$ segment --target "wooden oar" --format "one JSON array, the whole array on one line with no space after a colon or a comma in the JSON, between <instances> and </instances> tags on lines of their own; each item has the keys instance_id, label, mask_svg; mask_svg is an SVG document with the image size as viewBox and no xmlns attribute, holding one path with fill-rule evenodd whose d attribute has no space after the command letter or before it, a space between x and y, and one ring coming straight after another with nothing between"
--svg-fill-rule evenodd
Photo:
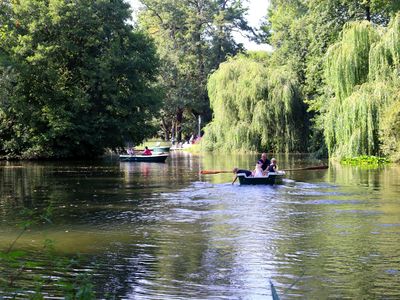
<instances>
[{"instance_id":1,"label":"wooden oar","mask_svg":"<svg viewBox=\"0 0 400 300\"><path fill-rule=\"evenodd\" d=\"M234 181L233 179L232 186L234 184L238 177L239 176L235 176Z\"/></svg>"},{"instance_id":2,"label":"wooden oar","mask_svg":"<svg viewBox=\"0 0 400 300\"><path fill-rule=\"evenodd\" d=\"M200 174L212 174L227 173L231 173L234 171L230 170L229 171L227 170L202 170L201 169Z\"/></svg>"},{"instance_id":3,"label":"wooden oar","mask_svg":"<svg viewBox=\"0 0 400 300\"><path fill-rule=\"evenodd\" d=\"M328 166L324 165L322 166L314 166L301 168L293 169L284 169L279 171L296 171L309 170L313 170L328 169ZM214 174L227 173L231 173L234 171L230 170L201 170L200 173L201 174L205 175L210 174L210 175Z\"/></svg>"},{"instance_id":4,"label":"wooden oar","mask_svg":"<svg viewBox=\"0 0 400 300\"><path fill-rule=\"evenodd\" d=\"M313 170L328 169L328 166L324 165L322 166L316 166L308 167L293 169L285 169L280 171L296 171L309 170Z\"/></svg>"},{"instance_id":5,"label":"wooden oar","mask_svg":"<svg viewBox=\"0 0 400 300\"><path fill-rule=\"evenodd\" d=\"M280 300L279 296L271 280L270 281L270 285L272 297L273 300Z\"/></svg>"}]
</instances>

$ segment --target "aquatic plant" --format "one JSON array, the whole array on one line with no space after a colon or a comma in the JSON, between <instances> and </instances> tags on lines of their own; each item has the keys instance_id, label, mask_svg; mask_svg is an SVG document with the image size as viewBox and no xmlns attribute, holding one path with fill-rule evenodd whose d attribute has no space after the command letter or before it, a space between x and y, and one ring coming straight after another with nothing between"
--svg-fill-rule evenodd
<instances>
[{"instance_id":1,"label":"aquatic plant","mask_svg":"<svg viewBox=\"0 0 400 300\"><path fill-rule=\"evenodd\" d=\"M91 279L91 274L85 274L71 277L71 275L76 268L76 265L80 260L78 256L67 259L60 257L55 253L54 246L54 241L46 239L43 246L43 255L47 256L47 263L37 262L32 259L28 251L16 249L16 243L22 237L25 232L33 226L44 222L51 223L51 218L54 208L50 205L39 211L31 209L23 209L20 214L23 220L20 224L21 229L19 233L5 250L0 250L0 270L2 274L0 278L0 297L13 298L27 296L29 295L29 299L43 299L48 295L44 290L45 285L54 284L53 276L33 276L28 270L33 269L47 269L52 266L62 276L57 280L57 284L63 289L65 299L95 299L94 288ZM21 282L26 281L29 277L30 286L22 286Z\"/></svg>"},{"instance_id":2,"label":"aquatic plant","mask_svg":"<svg viewBox=\"0 0 400 300\"><path fill-rule=\"evenodd\" d=\"M381 165L390 163L390 160L384 157L370 156L365 156L367 155L363 156L354 157L346 158L342 158L340 162L341 164L346 165L351 165L356 166L354 165L366 166L370 166L375 167Z\"/></svg>"}]
</instances>

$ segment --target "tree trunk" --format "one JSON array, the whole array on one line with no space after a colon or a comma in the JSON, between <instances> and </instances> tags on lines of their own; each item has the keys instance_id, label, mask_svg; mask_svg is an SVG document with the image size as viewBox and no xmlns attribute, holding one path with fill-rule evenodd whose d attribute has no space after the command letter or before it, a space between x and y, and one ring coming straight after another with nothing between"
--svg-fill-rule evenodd
<instances>
[{"instance_id":1,"label":"tree trunk","mask_svg":"<svg viewBox=\"0 0 400 300\"><path fill-rule=\"evenodd\" d=\"M176 133L177 141L182 141L182 127L183 113L183 109L179 108L176 114Z\"/></svg>"},{"instance_id":2,"label":"tree trunk","mask_svg":"<svg viewBox=\"0 0 400 300\"><path fill-rule=\"evenodd\" d=\"M224 32L224 26L222 25L218 25L218 39L217 46L218 44L217 55L217 67L224 59L223 52L223 37L225 33ZM220 10L221 12L225 12L226 8L226 1L222 3Z\"/></svg>"},{"instance_id":3,"label":"tree trunk","mask_svg":"<svg viewBox=\"0 0 400 300\"><path fill-rule=\"evenodd\" d=\"M164 139L165 141L169 141L170 137L170 129L164 117L162 117L161 120L161 126L164 133Z\"/></svg>"},{"instance_id":4,"label":"tree trunk","mask_svg":"<svg viewBox=\"0 0 400 300\"><path fill-rule=\"evenodd\" d=\"M175 142L176 140L175 127L175 123L174 120L171 124L171 139Z\"/></svg>"},{"instance_id":5,"label":"tree trunk","mask_svg":"<svg viewBox=\"0 0 400 300\"><path fill-rule=\"evenodd\" d=\"M371 21L371 12L370 1L367 1L365 5L366 20L367 19L369 21Z\"/></svg>"}]
</instances>

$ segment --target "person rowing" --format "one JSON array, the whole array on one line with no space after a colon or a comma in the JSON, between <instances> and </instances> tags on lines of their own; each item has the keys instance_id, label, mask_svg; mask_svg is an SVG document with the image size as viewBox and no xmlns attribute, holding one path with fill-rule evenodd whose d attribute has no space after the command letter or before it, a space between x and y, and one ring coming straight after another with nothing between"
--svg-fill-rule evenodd
<instances>
[{"instance_id":1,"label":"person rowing","mask_svg":"<svg viewBox=\"0 0 400 300\"><path fill-rule=\"evenodd\" d=\"M261 165L262 170L265 171L266 171L269 166L270 166L271 162L267 157L267 154L266 153L262 153L261 155L261 159L257 161L259 162L258 163L262 164Z\"/></svg>"},{"instance_id":2,"label":"person rowing","mask_svg":"<svg viewBox=\"0 0 400 300\"><path fill-rule=\"evenodd\" d=\"M233 185L234 183L237 179L238 178L238 174L245 174L246 177L250 177L252 176L252 172L250 170L240 169L236 167L232 171L235 175L234 179L232 183Z\"/></svg>"},{"instance_id":3,"label":"person rowing","mask_svg":"<svg viewBox=\"0 0 400 300\"><path fill-rule=\"evenodd\" d=\"M245 174L247 177L252 176L252 172L250 170L240 169L236 167L233 170L233 172L235 175L240 174Z\"/></svg>"}]
</instances>

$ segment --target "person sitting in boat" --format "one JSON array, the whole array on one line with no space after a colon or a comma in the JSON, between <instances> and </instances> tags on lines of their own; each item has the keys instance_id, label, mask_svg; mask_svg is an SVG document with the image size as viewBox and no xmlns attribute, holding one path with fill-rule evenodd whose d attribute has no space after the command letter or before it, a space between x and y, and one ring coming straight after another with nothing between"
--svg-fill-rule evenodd
<instances>
[{"instance_id":1,"label":"person sitting in boat","mask_svg":"<svg viewBox=\"0 0 400 300\"><path fill-rule=\"evenodd\" d=\"M261 163L261 167L263 171L267 171L268 167L270 166L271 162L267 157L267 154L266 153L262 153L261 158L257 163Z\"/></svg>"},{"instance_id":2,"label":"person sitting in boat","mask_svg":"<svg viewBox=\"0 0 400 300\"><path fill-rule=\"evenodd\" d=\"M233 169L233 173L237 176L239 174L244 174L248 177L252 176L252 172L248 170L240 169L236 167L236 168Z\"/></svg>"},{"instance_id":3,"label":"person sitting in boat","mask_svg":"<svg viewBox=\"0 0 400 300\"><path fill-rule=\"evenodd\" d=\"M277 163L276 159L274 158L272 158L271 161L271 163L268 168L268 172L276 172L278 168L276 163Z\"/></svg>"},{"instance_id":4,"label":"person sitting in boat","mask_svg":"<svg viewBox=\"0 0 400 300\"><path fill-rule=\"evenodd\" d=\"M134 154L134 150L133 152L132 148L129 147L127 150L127 154L129 155L133 155Z\"/></svg>"},{"instance_id":5,"label":"person sitting in boat","mask_svg":"<svg viewBox=\"0 0 400 300\"><path fill-rule=\"evenodd\" d=\"M149 150L147 146L145 146L145 150L143 151L142 155L152 155L152 153L150 149Z\"/></svg>"},{"instance_id":6,"label":"person sitting in boat","mask_svg":"<svg viewBox=\"0 0 400 300\"><path fill-rule=\"evenodd\" d=\"M255 170L254 170L252 175L255 177L262 177L263 175L262 164L261 162L257 162L256 167L255 165Z\"/></svg>"}]
</instances>

